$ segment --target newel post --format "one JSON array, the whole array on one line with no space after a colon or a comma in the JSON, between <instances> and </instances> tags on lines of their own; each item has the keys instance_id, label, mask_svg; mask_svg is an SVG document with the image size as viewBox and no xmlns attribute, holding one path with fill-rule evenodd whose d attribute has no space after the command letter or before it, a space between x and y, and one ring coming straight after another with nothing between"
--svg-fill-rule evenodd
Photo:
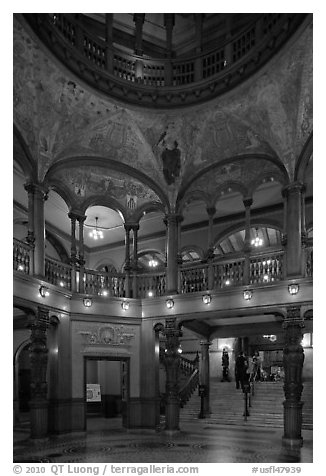
<instances>
[{"instance_id":1,"label":"newel post","mask_svg":"<svg viewBox=\"0 0 326 476\"><path fill-rule=\"evenodd\" d=\"M165 408L166 418L165 429L168 431L175 431L179 430L179 414L180 410L179 387L178 383L179 377L179 355L178 351L180 331L177 326L175 318L167 318L164 332L166 339L166 348L164 358L164 362L166 369L166 410Z\"/></svg>"},{"instance_id":2,"label":"newel post","mask_svg":"<svg viewBox=\"0 0 326 476\"><path fill-rule=\"evenodd\" d=\"M301 317L299 306L294 306L289 308L283 326L285 333L285 347L283 353L283 362L285 374L284 388L285 400L283 403L284 409L284 427L283 444L288 446L295 447L302 446L302 438L301 434L302 424L302 409L303 403L301 400L301 396L303 388L302 381L302 371L304 359L304 352L301 343L303 336L304 321Z\"/></svg>"}]
</instances>

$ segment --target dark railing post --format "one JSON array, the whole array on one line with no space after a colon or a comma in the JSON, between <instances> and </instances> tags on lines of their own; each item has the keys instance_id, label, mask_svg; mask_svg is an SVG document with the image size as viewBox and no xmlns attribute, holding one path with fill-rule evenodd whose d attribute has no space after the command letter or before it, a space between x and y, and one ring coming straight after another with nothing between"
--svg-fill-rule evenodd
<instances>
[{"instance_id":1,"label":"dark railing post","mask_svg":"<svg viewBox=\"0 0 326 476\"><path fill-rule=\"evenodd\" d=\"M166 369L166 424L165 429L168 431L175 431L179 430L179 420L180 404L178 386L179 364L179 355L178 351L180 331L177 326L175 318L167 318L164 333L166 337L166 349L164 362Z\"/></svg>"},{"instance_id":2,"label":"dark railing post","mask_svg":"<svg viewBox=\"0 0 326 476\"><path fill-rule=\"evenodd\" d=\"M47 344L47 330L49 318L49 311L38 306L37 315L32 319L31 328L30 362L31 372L31 400L30 404L31 414L31 438L44 438L48 432L48 408L47 393L48 387L46 378L47 374L48 351Z\"/></svg>"},{"instance_id":3,"label":"dark railing post","mask_svg":"<svg viewBox=\"0 0 326 476\"><path fill-rule=\"evenodd\" d=\"M113 52L113 13L106 13L106 17L105 15L106 21L105 25L106 39L106 47L105 51L106 57L106 68L109 73L113 74L114 53Z\"/></svg>"},{"instance_id":4,"label":"dark railing post","mask_svg":"<svg viewBox=\"0 0 326 476\"><path fill-rule=\"evenodd\" d=\"M284 427L283 444L292 447L302 446L303 439L301 435L302 423L302 409L303 403L301 400L301 396L303 388L302 381L302 371L304 359L304 352L301 343L303 335L304 320L301 316L301 310L299 306L294 306L289 308L283 326L285 330L285 347L283 353L283 362L285 374L284 388L285 400L283 403L284 409Z\"/></svg>"}]
</instances>

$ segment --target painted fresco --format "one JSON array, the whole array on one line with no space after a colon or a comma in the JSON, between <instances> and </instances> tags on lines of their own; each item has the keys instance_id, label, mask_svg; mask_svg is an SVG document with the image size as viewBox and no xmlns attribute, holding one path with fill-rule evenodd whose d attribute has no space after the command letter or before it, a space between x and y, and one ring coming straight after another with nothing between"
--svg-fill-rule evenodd
<instances>
[{"instance_id":1,"label":"painted fresco","mask_svg":"<svg viewBox=\"0 0 326 476\"><path fill-rule=\"evenodd\" d=\"M312 64L307 59L307 52L311 50L312 32L309 28L286 51L278 54L252 78L228 93L205 104L168 112L148 110L123 105L103 96L97 97L88 89L73 81L58 69L14 19L14 121L38 165L38 175L41 182L52 163L74 157L100 157L126 164L144 173L160 186L174 203L178 192L199 172L211 164L238 156L265 155L278 158L285 166L289 175L293 177L295 162L312 128ZM96 185L80 185L80 194L90 193L89 187L101 188L96 180ZM130 197L137 196L127 191L130 205L134 205ZM113 192L117 197L119 187Z\"/></svg>"}]
</instances>

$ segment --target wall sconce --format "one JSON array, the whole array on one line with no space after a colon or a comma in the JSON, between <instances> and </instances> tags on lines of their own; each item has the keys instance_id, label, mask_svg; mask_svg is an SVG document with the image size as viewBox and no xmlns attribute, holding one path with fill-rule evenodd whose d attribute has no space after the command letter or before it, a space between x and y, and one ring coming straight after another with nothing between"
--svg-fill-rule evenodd
<instances>
[{"instance_id":1,"label":"wall sconce","mask_svg":"<svg viewBox=\"0 0 326 476\"><path fill-rule=\"evenodd\" d=\"M208 304L210 303L212 299L210 294L206 294L202 296L202 300L204 304Z\"/></svg>"},{"instance_id":2,"label":"wall sconce","mask_svg":"<svg viewBox=\"0 0 326 476\"><path fill-rule=\"evenodd\" d=\"M243 292L243 296L245 300L250 300L252 298L253 292L252 290L246 290Z\"/></svg>"},{"instance_id":3,"label":"wall sconce","mask_svg":"<svg viewBox=\"0 0 326 476\"><path fill-rule=\"evenodd\" d=\"M48 296L49 296L50 292L49 294L49 289L45 286L41 285L43 286L40 286L39 291L40 295L44 298Z\"/></svg>"},{"instance_id":4,"label":"wall sconce","mask_svg":"<svg viewBox=\"0 0 326 476\"><path fill-rule=\"evenodd\" d=\"M166 300L166 305L168 309L170 309L174 307L174 303L173 299L170 299Z\"/></svg>"},{"instance_id":5,"label":"wall sconce","mask_svg":"<svg viewBox=\"0 0 326 476\"><path fill-rule=\"evenodd\" d=\"M91 307L92 303L92 299L90 298L83 298L83 303L85 307Z\"/></svg>"},{"instance_id":6,"label":"wall sconce","mask_svg":"<svg viewBox=\"0 0 326 476\"><path fill-rule=\"evenodd\" d=\"M122 309L126 311L127 310L128 310L130 305L129 301L123 301L121 304Z\"/></svg>"},{"instance_id":7,"label":"wall sconce","mask_svg":"<svg viewBox=\"0 0 326 476\"><path fill-rule=\"evenodd\" d=\"M292 295L296 295L298 293L299 289L299 285L295 283L291 283L293 284L288 285L288 292Z\"/></svg>"}]
</instances>

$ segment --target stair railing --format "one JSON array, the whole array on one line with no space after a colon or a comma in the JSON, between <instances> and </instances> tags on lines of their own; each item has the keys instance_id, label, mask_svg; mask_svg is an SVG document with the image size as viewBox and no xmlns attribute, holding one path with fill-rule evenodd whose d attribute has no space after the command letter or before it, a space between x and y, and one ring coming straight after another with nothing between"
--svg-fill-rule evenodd
<instances>
[{"instance_id":1,"label":"stair railing","mask_svg":"<svg viewBox=\"0 0 326 476\"><path fill-rule=\"evenodd\" d=\"M179 391L180 407L182 408L189 400L191 396L198 386L199 384L199 370L197 367L192 373L184 385Z\"/></svg>"}]
</instances>

